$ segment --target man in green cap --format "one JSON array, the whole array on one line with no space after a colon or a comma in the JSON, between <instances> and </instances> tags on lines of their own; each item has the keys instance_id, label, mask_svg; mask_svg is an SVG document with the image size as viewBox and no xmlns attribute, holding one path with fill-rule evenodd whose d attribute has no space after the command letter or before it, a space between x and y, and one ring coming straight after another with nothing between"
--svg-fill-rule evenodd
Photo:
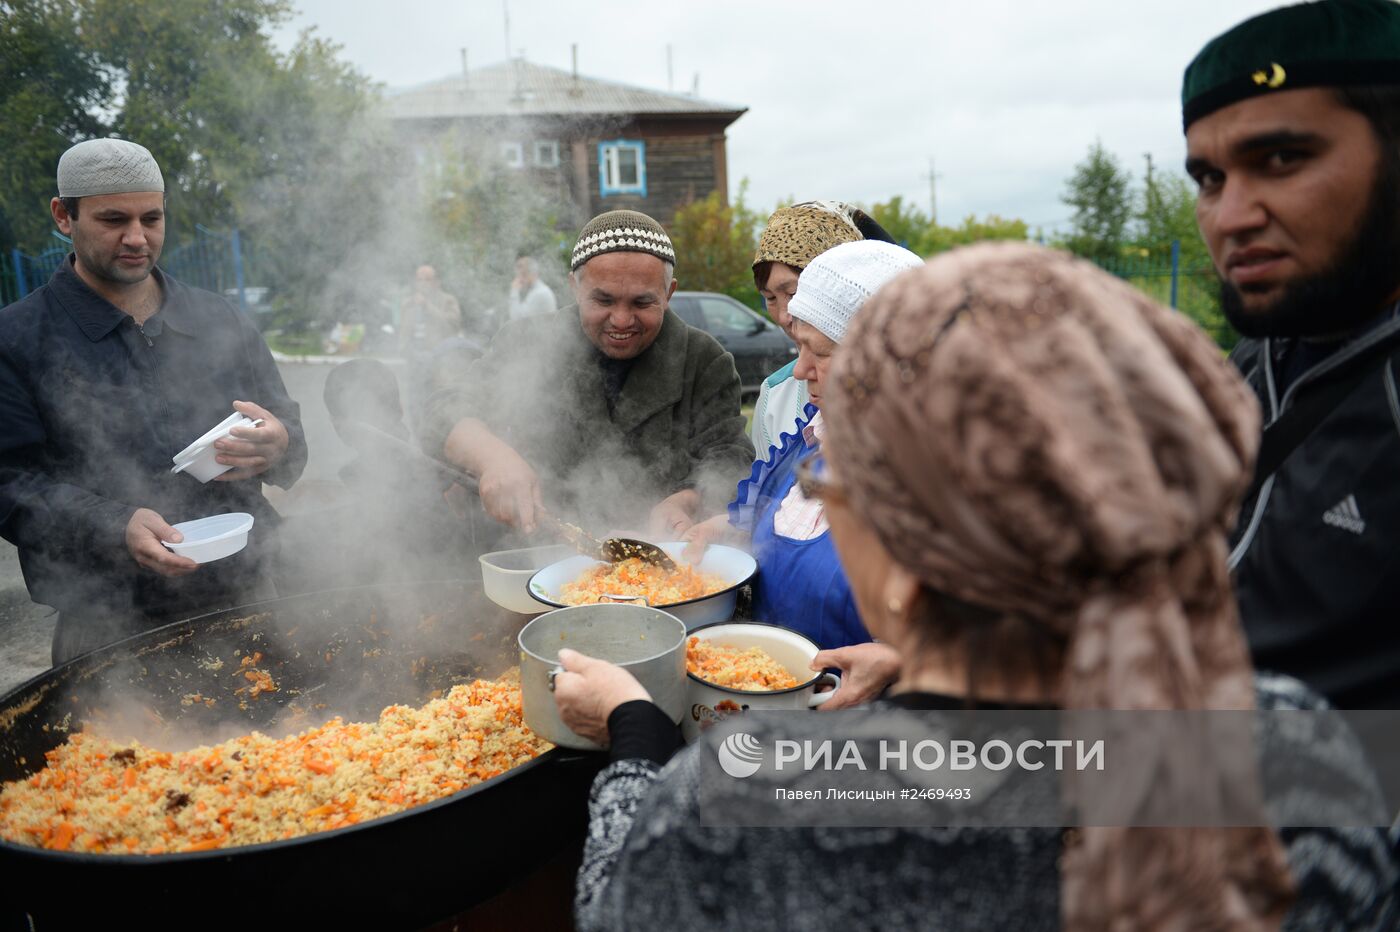
<instances>
[{"instance_id":1,"label":"man in green cap","mask_svg":"<svg viewBox=\"0 0 1400 932\"><path fill-rule=\"evenodd\" d=\"M740 408L740 381L732 358L711 336L682 322L667 306L675 289L673 245L663 228L652 217L622 209L597 216L583 228L573 251L569 283L577 306L508 322L496 335L488 352L453 384L431 397L423 419L423 448L479 477L480 499L488 515L503 524L531 533L545 509L600 530L642 526L664 539L675 539L697 516L722 509L753 460Z\"/></svg>"},{"instance_id":2,"label":"man in green cap","mask_svg":"<svg viewBox=\"0 0 1400 932\"><path fill-rule=\"evenodd\" d=\"M1241 613L1257 666L1298 676L1343 708L1396 708L1400 703L1400 573L1395 554L1400 532L1400 497L1393 488L1400 473L1400 113L1400 6L1389 0L1329 0L1279 9L1246 21L1207 44L1184 73L1183 102L1188 172L1198 184L1197 220L1222 282L1222 309L1244 338L1231 356L1259 395L1266 425L1255 482L1244 502L1231 556Z\"/></svg>"}]
</instances>

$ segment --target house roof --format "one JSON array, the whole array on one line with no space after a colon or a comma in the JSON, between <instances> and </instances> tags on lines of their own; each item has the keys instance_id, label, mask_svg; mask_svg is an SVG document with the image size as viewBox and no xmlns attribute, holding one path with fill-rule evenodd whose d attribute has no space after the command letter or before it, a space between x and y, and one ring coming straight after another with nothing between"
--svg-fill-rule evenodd
<instances>
[{"instance_id":1,"label":"house roof","mask_svg":"<svg viewBox=\"0 0 1400 932\"><path fill-rule=\"evenodd\" d=\"M729 123L748 110L744 107L703 100L689 95L662 92L584 76L517 58L471 71L413 87L388 91L386 97L390 118L403 120L477 117L632 115L702 116L729 117Z\"/></svg>"}]
</instances>

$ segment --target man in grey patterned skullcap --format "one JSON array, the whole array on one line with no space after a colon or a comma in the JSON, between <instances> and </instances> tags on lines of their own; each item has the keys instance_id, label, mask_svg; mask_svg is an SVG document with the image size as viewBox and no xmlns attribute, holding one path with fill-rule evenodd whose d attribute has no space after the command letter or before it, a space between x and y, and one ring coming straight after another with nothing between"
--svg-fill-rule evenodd
<instances>
[{"instance_id":1,"label":"man in grey patterned skullcap","mask_svg":"<svg viewBox=\"0 0 1400 932\"><path fill-rule=\"evenodd\" d=\"M165 192L164 181L159 167L151 153L144 147L126 140L104 138L85 141L70 148L60 158L57 177L60 198L76 198L111 194Z\"/></svg>"},{"instance_id":2,"label":"man in grey patterned skullcap","mask_svg":"<svg viewBox=\"0 0 1400 932\"><path fill-rule=\"evenodd\" d=\"M126 140L105 137L76 144L60 157L57 172L58 196L51 200L51 214L60 231L74 241L75 271L96 292L141 322L158 310L161 298L160 286L150 277L162 249L165 229L164 179L157 163L148 149ZM95 198L84 212L81 201Z\"/></svg>"}]
</instances>

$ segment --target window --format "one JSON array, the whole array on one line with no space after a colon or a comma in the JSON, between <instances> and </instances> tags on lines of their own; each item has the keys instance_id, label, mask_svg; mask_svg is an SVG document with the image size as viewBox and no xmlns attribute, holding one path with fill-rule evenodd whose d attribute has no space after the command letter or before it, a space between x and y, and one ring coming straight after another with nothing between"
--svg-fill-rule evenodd
<instances>
[{"instance_id":1,"label":"window","mask_svg":"<svg viewBox=\"0 0 1400 932\"><path fill-rule=\"evenodd\" d=\"M500 145L501 156L504 163L508 166L514 168L521 168L524 164L524 152L523 145L518 142L507 142Z\"/></svg>"},{"instance_id":2,"label":"window","mask_svg":"<svg viewBox=\"0 0 1400 932\"><path fill-rule=\"evenodd\" d=\"M641 141L615 140L599 144L599 186L601 195L632 194L646 197L645 143Z\"/></svg>"},{"instance_id":3,"label":"window","mask_svg":"<svg viewBox=\"0 0 1400 932\"><path fill-rule=\"evenodd\" d=\"M558 167L560 161L559 150L559 145L557 141L535 141L534 146L534 164L539 167L548 168Z\"/></svg>"}]
</instances>

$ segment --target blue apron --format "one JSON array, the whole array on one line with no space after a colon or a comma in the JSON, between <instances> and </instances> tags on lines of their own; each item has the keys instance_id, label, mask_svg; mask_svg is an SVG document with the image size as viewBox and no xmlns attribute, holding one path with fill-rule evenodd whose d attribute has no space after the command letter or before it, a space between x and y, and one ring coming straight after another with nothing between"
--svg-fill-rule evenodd
<instances>
[{"instance_id":1,"label":"blue apron","mask_svg":"<svg viewBox=\"0 0 1400 932\"><path fill-rule=\"evenodd\" d=\"M738 510L747 511L752 535L752 549L759 566L753 589L753 613L755 620L783 625L803 633L825 650L871 641L858 615L848 581L840 564L829 531L812 540L795 540L776 534L773 517L795 483L797 465L811 453L800 431L815 410L810 405L796 435L784 435L782 448L771 450L766 463L756 465L751 479L740 485L740 495L731 508L732 519Z\"/></svg>"}]
</instances>

